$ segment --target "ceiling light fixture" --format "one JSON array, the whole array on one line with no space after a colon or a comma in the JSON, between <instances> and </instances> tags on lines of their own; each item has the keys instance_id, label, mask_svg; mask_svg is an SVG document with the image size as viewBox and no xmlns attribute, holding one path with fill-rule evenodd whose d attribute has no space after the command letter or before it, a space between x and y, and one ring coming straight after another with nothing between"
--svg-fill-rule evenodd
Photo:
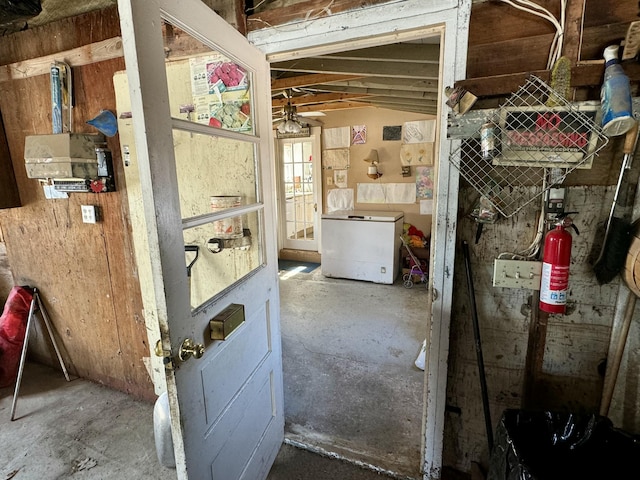
<instances>
[{"instance_id":1,"label":"ceiling light fixture","mask_svg":"<svg viewBox=\"0 0 640 480\"><path fill-rule=\"evenodd\" d=\"M297 134L301 132L303 127L297 118L296 108L291 103L291 93L289 92L287 105L285 105L283 109L284 113L284 120L278 125L277 129L279 133L284 134Z\"/></svg>"}]
</instances>

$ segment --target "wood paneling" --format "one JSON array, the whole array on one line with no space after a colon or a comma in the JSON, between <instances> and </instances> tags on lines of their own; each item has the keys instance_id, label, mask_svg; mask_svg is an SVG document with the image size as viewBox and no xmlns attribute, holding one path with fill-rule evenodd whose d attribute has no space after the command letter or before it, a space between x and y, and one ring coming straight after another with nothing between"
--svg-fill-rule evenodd
<instances>
[{"instance_id":1,"label":"wood paneling","mask_svg":"<svg viewBox=\"0 0 640 480\"><path fill-rule=\"evenodd\" d=\"M154 399L153 386L142 360L149 352L128 216L126 191L117 135L107 141L113 155L117 191L103 194L71 193L68 199L45 200L39 181L26 178L23 156L25 135L51 133L49 75L38 75L30 78L0 82L0 107L6 127L6 133L23 207L0 212L0 217L10 263L17 283L38 286L61 344L64 357L72 371L85 378L122 390L140 398ZM68 19L6 37L0 43L0 57L4 65L79 47L120 35L117 11L113 8ZM112 79L114 73L125 68L122 57L73 68L74 92L74 132L96 133L96 129L84 123L104 109L116 111ZM31 343L33 356L55 366L46 337L39 332ZM83 203L99 207L101 221L96 224L82 224L80 207Z\"/></svg>"},{"instance_id":2,"label":"wood paneling","mask_svg":"<svg viewBox=\"0 0 640 480\"><path fill-rule=\"evenodd\" d=\"M20 199L7 142L3 124L0 120L0 209L20 206ZM0 233L0 241L3 239Z\"/></svg>"}]
</instances>

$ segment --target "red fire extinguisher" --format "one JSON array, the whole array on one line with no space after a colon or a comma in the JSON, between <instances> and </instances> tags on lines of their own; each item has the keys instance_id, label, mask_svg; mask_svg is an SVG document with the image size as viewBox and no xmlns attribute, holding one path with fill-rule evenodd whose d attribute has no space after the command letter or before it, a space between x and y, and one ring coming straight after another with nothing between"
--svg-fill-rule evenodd
<instances>
[{"instance_id":1,"label":"red fire extinguisher","mask_svg":"<svg viewBox=\"0 0 640 480\"><path fill-rule=\"evenodd\" d=\"M544 244L539 309L549 313L557 313L564 314L567 297L569 281L569 270L571 254L572 236L566 229L573 228L578 235L578 230L573 224L572 219L565 214L557 219L554 229L547 233Z\"/></svg>"}]
</instances>

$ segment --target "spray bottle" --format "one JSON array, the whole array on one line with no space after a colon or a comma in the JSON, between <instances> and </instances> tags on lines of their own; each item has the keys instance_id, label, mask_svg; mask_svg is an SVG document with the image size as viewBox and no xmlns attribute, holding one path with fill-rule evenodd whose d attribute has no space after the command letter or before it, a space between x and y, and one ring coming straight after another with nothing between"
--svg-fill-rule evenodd
<instances>
[{"instance_id":1,"label":"spray bottle","mask_svg":"<svg viewBox=\"0 0 640 480\"><path fill-rule=\"evenodd\" d=\"M604 80L601 90L602 125L604 134L608 136L614 136L623 135L633 127L635 123L632 113L632 102L630 90L630 82L618 60L618 45L611 45L604 50L605 65Z\"/></svg>"}]
</instances>

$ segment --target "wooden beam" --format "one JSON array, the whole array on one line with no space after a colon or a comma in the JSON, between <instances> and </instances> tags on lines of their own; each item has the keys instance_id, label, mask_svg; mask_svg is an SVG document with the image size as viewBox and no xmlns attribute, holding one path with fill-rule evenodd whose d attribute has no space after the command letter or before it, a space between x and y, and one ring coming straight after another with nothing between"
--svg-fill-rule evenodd
<instances>
[{"instance_id":1,"label":"wooden beam","mask_svg":"<svg viewBox=\"0 0 640 480\"><path fill-rule=\"evenodd\" d=\"M409 98L418 100L425 99L437 100L439 94L430 92L416 91L393 89L381 89L371 88L351 87L336 85L326 84L312 87L313 90L335 92L343 92L365 94L380 96L390 96L404 98Z\"/></svg>"},{"instance_id":2,"label":"wooden beam","mask_svg":"<svg viewBox=\"0 0 640 480\"><path fill-rule=\"evenodd\" d=\"M550 70L538 70L534 71L467 79L456 82L455 86L461 86L478 97L506 95L517 91L520 86L524 84L527 78L531 75L537 76L542 80L548 83L550 79ZM600 86L603 80L604 61L594 61L590 62L583 62L571 68L571 88ZM640 82L640 64L634 61L622 62L625 72L632 82Z\"/></svg>"},{"instance_id":3,"label":"wooden beam","mask_svg":"<svg viewBox=\"0 0 640 480\"><path fill-rule=\"evenodd\" d=\"M434 80L423 80L394 78L372 77L355 80L330 82L334 85L364 88L383 89L396 89L408 91L439 93L438 82Z\"/></svg>"},{"instance_id":4,"label":"wooden beam","mask_svg":"<svg viewBox=\"0 0 640 480\"><path fill-rule=\"evenodd\" d=\"M297 112L301 113L317 111L331 111L335 110L348 109L370 107L371 105L361 102L332 102L334 103L320 104L304 106L297 108Z\"/></svg>"},{"instance_id":5,"label":"wooden beam","mask_svg":"<svg viewBox=\"0 0 640 480\"><path fill-rule=\"evenodd\" d=\"M325 94L317 94L305 95L291 98L290 100L292 105L299 106L320 103L336 102L337 101L350 100L362 98L368 96L365 94L335 93L327 93ZM289 99L284 98L282 99L272 100L272 107L275 108L283 107L289 103Z\"/></svg>"},{"instance_id":6,"label":"wooden beam","mask_svg":"<svg viewBox=\"0 0 640 480\"><path fill-rule=\"evenodd\" d=\"M440 52L440 46L437 44L417 44L401 43L347 51L311 58L325 58L329 57L334 59L349 60L385 61L415 63L430 63L439 64Z\"/></svg>"},{"instance_id":7,"label":"wooden beam","mask_svg":"<svg viewBox=\"0 0 640 480\"><path fill-rule=\"evenodd\" d=\"M580 56L582 40L582 27L585 10L586 0L568 0L566 8L566 17L562 55L566 57L570 60L572 66L580 61Z\"/></svg>"},{"instance_id":8,"label":"wooden beam","mask_svg":"<svg viewBox=\"0 0 640 480\"><path fill-rule=\"evenodd\" d=\"M343 75L321 74L308 74L285 78L278 79L271 81L271 90L283 90L291 88L296 88L319 84L338 81L345 81L362 78L362 75Z\"/></svg>"},{"instance_id":9,"label":"wooden beam","mask_svg":"<svg viewBox=\"0 0 640 480\"><path fill-rule=\"evenodd\" d=\"M306 21L337 14L346 11L360 9L379 4L388 2L390 0L334 0L330 2L326 0L308 0L277 8L271 9L258 13L247 16L247 23L248 31L258 30L267 27L275 26L298 21Z\"/></svg>"},{"instance_id":10,"label":"wooden beam","mask_svg":"<svg viewBox=\"0 0 640 480\"><path fill-rule=\"evenodd\" d=\"M315 59L308 58L275 63L271 64L271 69L278 71L290 71L312 73L350 74L354 75L405 78L437 80L439 75L439 66L434 64L415 64L396 62L383 62L351 61L337 60L325 57Z\"/></svg>"},{"instance_id":11,"label":"wooden beam","mask_svg":"<svg viewBox=\"0 0 640 480\"><path fill-rule=\"evenodd\" d=\"M51 64L55 61L63 61L67 63L72 67L80 66L118 58L123 56L122 47L122 41L121 37L116 37L69 50L2 66L0 68L0 82L19 79L23 79L40 75L49 74Z\"/></svg>"}]
</instances>

